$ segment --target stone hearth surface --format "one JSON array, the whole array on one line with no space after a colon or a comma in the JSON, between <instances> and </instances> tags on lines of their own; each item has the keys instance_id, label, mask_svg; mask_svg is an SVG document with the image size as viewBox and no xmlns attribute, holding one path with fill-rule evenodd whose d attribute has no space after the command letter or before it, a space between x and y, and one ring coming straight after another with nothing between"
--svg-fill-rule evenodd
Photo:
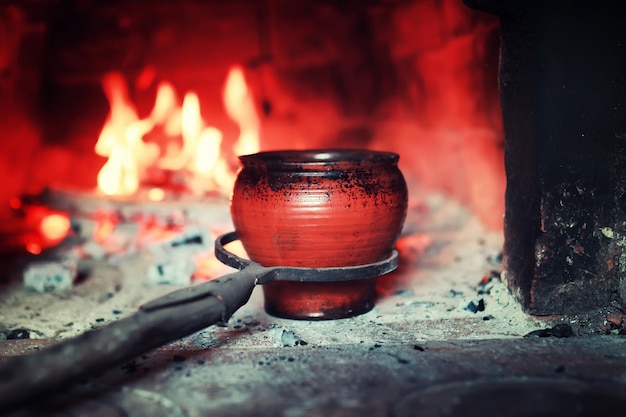
<instances>
[{"instance_id":1,"label":"stone hearth surface","mask_svg":"<svg viewBox=\"0 0 626 417\"><path fill-rule=\"evenodd\" d=\"M530 415L539 410L553 414L584 415L625 409L626 339L617 334L577 336L577 318L568 320L575 334L568 338L523 336L549 326L548 322L526 315L499 278L501 235L487 230L468 210L441 195L429 195L412 201L404 231L398 245L402 260L399 270L380 279L375 309L357 317L331 321L296 321L271 317L263 311L262 288L256 288L250 301L231 318L227 327L211 327L147 353L78 384L45 402L34 398L32 407L0 411L18 417L42 414L63 416L120 415L218 416L245 415L345 415L404 416L423 411L423 415L483 415L510 407L511 415ZM145 274L154 257L140 251L123 257L106 258L89 262L88 274L67 293L38 293L22 288L20 273L14 273L1 285L0 328L4 337L21 329L28 331L29 339L0 341L1 361L9 361L13 356L33 353L62 340L128 316L145 302L181 286L149 284ZM226 203L212 215L212 219L228 219ZM225 231L231 226L227 222L218 226Z\"/></svg>"}]
</instances>

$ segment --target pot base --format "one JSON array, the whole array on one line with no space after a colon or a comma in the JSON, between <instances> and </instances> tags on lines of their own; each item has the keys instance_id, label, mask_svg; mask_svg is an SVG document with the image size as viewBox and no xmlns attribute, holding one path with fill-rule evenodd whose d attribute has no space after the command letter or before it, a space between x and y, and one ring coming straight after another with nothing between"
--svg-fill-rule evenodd
<instances>
[{"instance_id":1,"label":"pot base","mask_svg":"<svg viewBox=\"0 0 626 417\"><path fill-rule=\"evenodd\" d=\"M329 320L353 317L370 311L375 305L375 288L377 277L358 280L327 283L319 282L291 282L283 281L271 282L263 285L263 290L265 301L265 309L268 314L282 318L302 320Z\"/></svg>"}]
</instances>

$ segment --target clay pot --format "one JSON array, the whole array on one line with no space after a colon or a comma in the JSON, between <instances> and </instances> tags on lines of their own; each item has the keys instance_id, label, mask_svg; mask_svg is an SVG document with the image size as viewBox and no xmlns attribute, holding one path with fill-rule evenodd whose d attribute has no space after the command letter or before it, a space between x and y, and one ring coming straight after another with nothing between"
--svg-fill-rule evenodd
<instances>
[{"instance_id":1,"label":"clay pot","mask_svg":"<svg viewBox=\"0 0 626 417\"><path fill-rule=\"evenodd\" d=\"M407 207L407 189L405 181L397 165L399 155L392 153L363 150L309 150L264 152L240 157L242 168L238 174L231 201L231 212L236 232L251 260L265 266L334 267L362 265L383 260L391 253L404 223ZM304 319L330 319L350 316L369 311L374 305L376 277L364 277L363 280L327 283L311 282L274 282L263 285L266 311L274 316Z\"/></svg>"}]
</instances>

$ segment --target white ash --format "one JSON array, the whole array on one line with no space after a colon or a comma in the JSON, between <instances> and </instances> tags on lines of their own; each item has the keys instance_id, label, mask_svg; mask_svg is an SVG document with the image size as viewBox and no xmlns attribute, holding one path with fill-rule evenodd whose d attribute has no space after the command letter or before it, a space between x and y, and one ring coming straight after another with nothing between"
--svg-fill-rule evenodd
<instances>
[{"instance_id":1,"label":"white ash","mask_svg":"<svg viewBox=\"0 0 626 417\"><path fill-rule=\"evenodd\" d=\"M84 258L88 258L100 261L104 259L107 254L105 250L101 245L96 242L92 240L90 240L78 245L75 249L75 251L79 257Z\"/></svg>"},{"instance_id":2,"label":"white ash","mask_svg":"<svg viewBox=\"0 0 626 417\"><path fill-rule=\"evenodd\" d=\"M41 293L53 291L68 291L72 289L74 281L77 275L77 268L76 261L71 259L60 261L34 262L27 266L23 275L23 279L25 288Z\"/></svg>"},{"instance_id":3,"label":"white ash","mask_svg":"<svg viewBox=\"0 0 626 417\"><path fill-rule=\"evenodd\" d=\"M264 313L261 286L254 290L251 300L234 315L226 328L210 327L177 343L189 343L202 348L214 345L223 345L236 347L257 346L277 347L277 343L284 347L283 335L292 335L314 346L359 343L401 343L434 340L519 337L541 326L525 313L500 280L493 280L488 291L479 282L500 266L494 264L502 247L502 235L485 229L467 209L443 196L427 195L423 199L414 192L409 214L399 244L403 267L392 275L380 278L379 287L384 291L372 311L354 318L330 321L300 321L275 318ZM145 249L123 256L98 256L82 261L90 264L91 272L66 293L38 293L24 289L22 285L8 284L0 294L0 322L9 330L20 328L30 329L33 338L70 337L133 313L141 304L183 286L170 284L152 285L148 278L148 272L155 262L154 254ZM212 204L194 212L192 225L203 228L214 236L232 230L227 200L220 205ZM485 309L475 314L462 307L479 298L483 299ZM234 271L226 266L219 273ZM213 249L205 248L204 255ZM171 248L176 251L186 246Z\"/></svg>"},{"instance_id":4,"label":"white ash","mask_svg":"<svg viewBox=\"0 0 626 417\"><path fill-rule=\"evenodd\" d=\"M157 261L148 267L147 277L150 284L155 285L169 284L183 286L187 286L191 284L193 274L195 270L195 263L188 257L180 257L170 256L168 257Z\"/></svg>"},{"instance_id":5,"label":"white ash","mask_svg":"<svg viewBox=\"0 0 626 417\"><path fill-rule=\"evenodd\" d=\"M304 346L309 344L305 341L293 331L282 327L274 326L270 326L270 328L266 330L268 336L273 342L274 346L279 347L289 347Z\"/></svg>"}]
</instances>

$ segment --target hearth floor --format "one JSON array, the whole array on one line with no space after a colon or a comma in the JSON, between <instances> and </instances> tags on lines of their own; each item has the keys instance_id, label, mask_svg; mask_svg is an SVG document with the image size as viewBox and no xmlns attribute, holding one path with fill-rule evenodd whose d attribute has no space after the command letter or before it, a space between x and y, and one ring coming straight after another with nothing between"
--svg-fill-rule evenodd
<instances>
[{"instance_id":1,"label":"hearth floor","mask_svg":"<svg viewBox=\"0 0 626 417\"><path fill-rule=\"evenodd\" d=\"M626 382L626 339L618 335L553 338L523 338L530 332L546 327L544 322L526 315L499 279L483 280L499 270L500 235L486 230L467 210L442 196L430 196L411 206L403 235L399 242L402 262L398 271L379 280L379 298L373 310L357 317L331 321L296 321L271 317L263 311L262 288L256 288L250 301L232 316L227 327L211 327L150 352L81 383L46 403L33 398L34 405L0 414L15 416L41 415L42 407L47 407L46 415L73 416L144 416L233 416L237 415L286 416L414 415L418 408L426 415L484 415L506 405L522 415L532 415L532 410L554 407L571 415L602 403L614 408L626 405L621 393ZM171 285L148 285L143 278L151 257L134 254L121 261L92 263L89 276L67 293L36 293L22 289L19 278L4 283L0 308L0 330L6 335L17 329L27 329L30 339L0 341L1 361L40 350L54 343L127 316L146 301L180 287ZM469 305L479 305L481 299L485 309L474 312Z\"/></svg>"}]
</instances>

